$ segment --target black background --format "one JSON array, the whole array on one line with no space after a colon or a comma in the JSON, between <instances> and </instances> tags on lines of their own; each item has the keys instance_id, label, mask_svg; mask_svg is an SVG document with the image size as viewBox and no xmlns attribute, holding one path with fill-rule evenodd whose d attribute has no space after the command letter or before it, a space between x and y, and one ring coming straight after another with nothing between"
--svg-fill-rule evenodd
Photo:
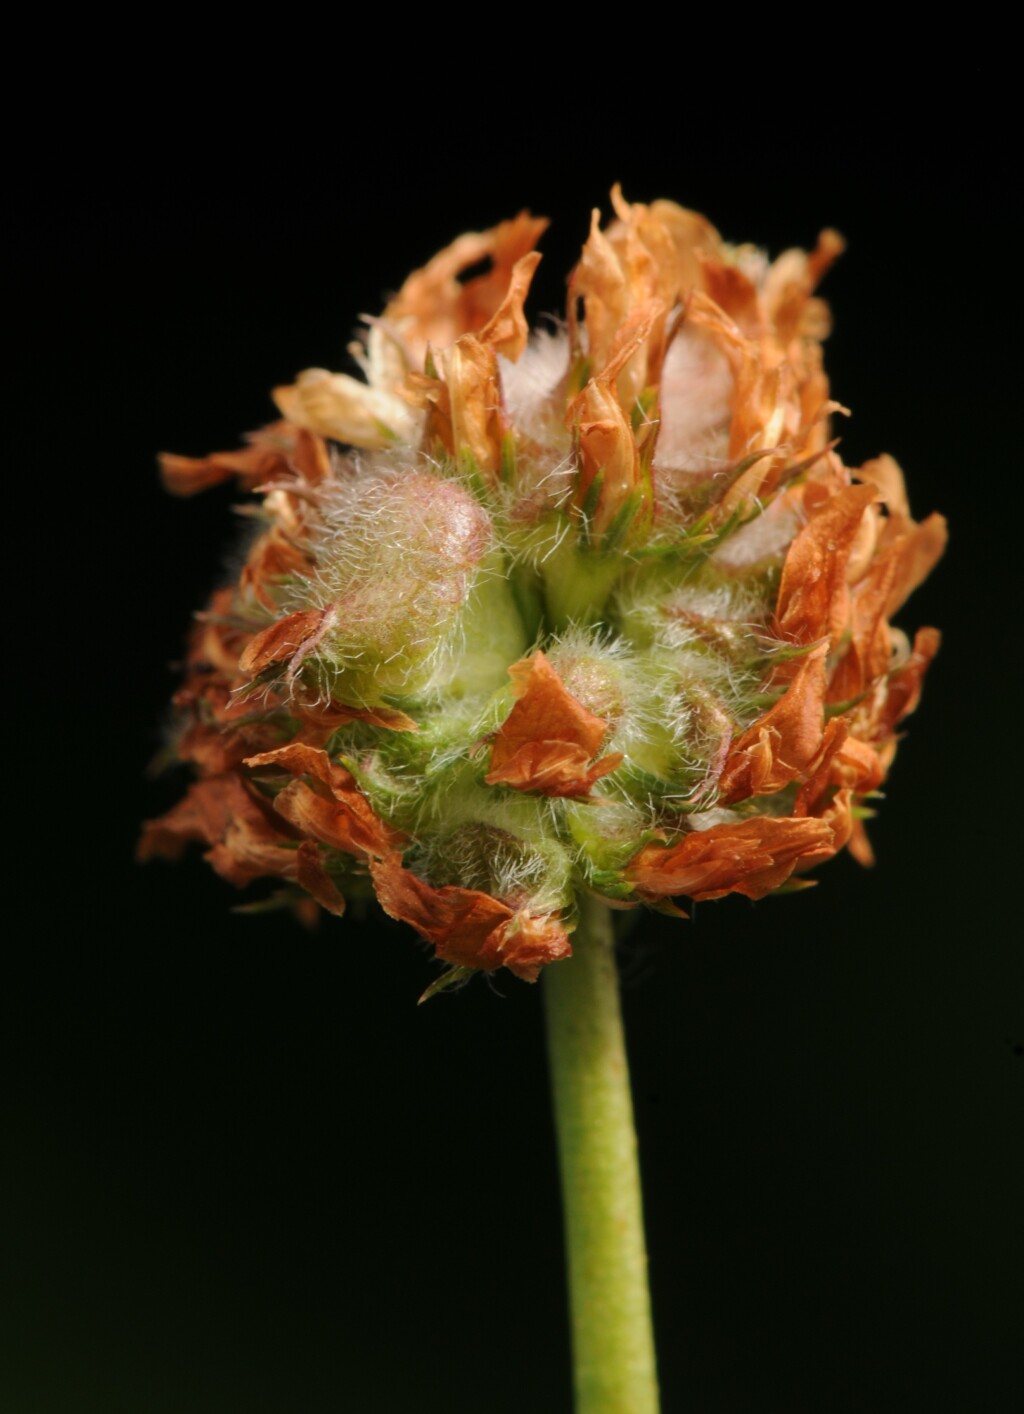
<instances>
[{"instance_id":1,"label":"black background","mask_svg":"<svg viewBox=\"0 0 1024 1414\"><path fill-rule=\"evenodd\" d=\"M843 231L850 247L823 287L836 317L827 356L834 394L854 409L841 448L851 465L887 449L903 463L915 512L943 509L952 524L948 557L902 613L905 628L935 622L946 636L874 826L875 870L835 860L803 897L703 904L690 924L645 918L623 950L624 998L642 1153L665 1414L1013 1408L1011 1348L1019 1333L1024 1021L1015 922L1020 547L1014 482L1019 468L1019 241L1005 123L979 64L963 61L970 84L907 91L904 71L871 66L850 80L762 71L665 92L605 100L586 69L528 94L432 84L420 101L396 80L337 81L336 102L308 111L324 75L186 68L168 86L90 90L30 175L13 227L15 292L29 297L9 420L27 443L8 471L8 549L21 566L9 586L8 936L4 1009L3 1375L12 1414L288 1414L301 1409L563 1414L570 1405L560 1220L537 990L505 976L415 1009L434 968L409 931L373 916L303 931L286 917L239 918L232 893L195 858L177 868L132 863L139 820L167 808L181 781L147 779L188 617L215 584L233 535L230 491L180 503L160 491L153 454L224 449L275 414L266 391L311 364L342 369L355 322L450 238L528 207L553 217L531 310L558 309L593 206L620 179L630 200L668 196L707 213L729 239L808 247L825 223Z\"/></svg>"}]
</instances>

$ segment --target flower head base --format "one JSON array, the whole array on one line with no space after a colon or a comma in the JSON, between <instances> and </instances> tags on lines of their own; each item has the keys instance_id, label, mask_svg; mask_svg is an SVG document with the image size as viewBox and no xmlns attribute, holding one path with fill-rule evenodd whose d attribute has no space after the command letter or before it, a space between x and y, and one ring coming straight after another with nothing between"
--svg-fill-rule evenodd
<instances>
[{"instance_id":1,"label":"flower head base","mask_svg":"<svg viewBox=\"0 0 1024 1414\"><path fill-rule=\"evenodd\" d=\"M679 912L677 897L764 896L846 847L870 863L863 819L894 758L899 723L915 707L939 634L923 628L911 643L888 621L943 553L943 518L912 519L898 466L887 456L849 470L836 454L821 349L829 314L813 289L843 242L826 231L811 255L791 250L771 263L754 248L727 246L705 219L668 202L632 206L614 191L615 220L604 232L596 215L571 285L567 325L529 336L523 309L545 223L523 215L488 232L463 236L411 277L354 351L366 380L312 369L274 394L284 419L254 435L239 453L162 460L168 489L186 495L231 477L263 499L240 579L218 591L192 632L174 747L199 775L183 802L145 828L141 854L173 856L197 840L218 873L239 886L264 875L282 881L281 902L342 913L346 897L375 894L387 912L412 924L451 968L448 979L505 966L527 980L569 953L578 894ZM458 278L486 256L486 274Z\"/></svg>"}]
</instances>

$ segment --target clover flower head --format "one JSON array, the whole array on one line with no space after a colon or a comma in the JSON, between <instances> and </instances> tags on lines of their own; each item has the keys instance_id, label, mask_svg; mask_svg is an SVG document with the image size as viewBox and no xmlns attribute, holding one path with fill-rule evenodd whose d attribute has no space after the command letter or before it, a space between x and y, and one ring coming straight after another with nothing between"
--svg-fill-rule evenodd
<instances>
[{"instance_id":1,"label":"clover flower head","mask_svg":"<svg viewBox=\"0 0 1024 1414\"><path fill-rule=\"evenodd\" d=\"M760 897L807 882L806 872L844 848L871 862L864 821L893 761L900 723L915 708L939 635L925 627L911 641L889 621L943 553L944 519L913 520L899 467L886 455L851 469L839 457L821 348L830 316L814 289L844 243L826 230L811 254L792 249L771 262L754 247L728 245L704 218L667 201L630 205L615 188L610 225L595 217L570 283L566 321L531 334L523 312L545 223L525 213L486 232L465 234L412 275L351 350L362 376L311 369L274 394L281 417L233 453L161 459L168 489L183 496L232 478L251 496L255 528L237 581L220 587L192 630L172 745L197 776L182 801L145 827L140 854L175 857L193 840L231 884L278 879L278 899L308 914L373 894L388 913L411 924L448 966L442 984L503 966L527 981L569 954L579 895L680 913L679 898Z\"/></svg>"}]
</instances>

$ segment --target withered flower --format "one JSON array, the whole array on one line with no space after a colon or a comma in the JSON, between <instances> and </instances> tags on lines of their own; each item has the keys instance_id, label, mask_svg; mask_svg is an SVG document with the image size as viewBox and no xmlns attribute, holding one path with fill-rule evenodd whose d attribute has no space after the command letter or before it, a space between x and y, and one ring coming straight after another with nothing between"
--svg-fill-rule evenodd
<instances>
[{"instance_id":1,"label":"withered flower","mask_svg":"<svg viewBox=\"0 0 1024 1414\"><path fill-rule=\"evenodd\" d=\"M341 913L347 896L371 894L428 940L456 978L504 966L527 980L568 955L581 897L679 912L678 897L765 896L848 846L862 863L872 858L864 826L939 640L928 627L910 641L889 621L943 553L943 518L912 519L899 467L886 456L851 469L839 458L821 349L829 312L814 290L843 242L826 230L811 254L790 250L771 262L754 247L728 245L705 219L666 201L632 205L614 190L615 220L602 231L597 214L570 284L566 324L529 335L524 310L545 222L524 214L485 233L464 235L412 276L352 349L363 377L310 369L274 395L282 417L232 453L162 459L167 489L185 496L232 477L253 497L256 528L238 581L219 589L192 631L173 747L198 777L183 801L144 829L141 856L176 856L193 840L231 884L276 878L282 902ZM486 257L487 273L459 278Z\"/></svg>"}]
</instances>

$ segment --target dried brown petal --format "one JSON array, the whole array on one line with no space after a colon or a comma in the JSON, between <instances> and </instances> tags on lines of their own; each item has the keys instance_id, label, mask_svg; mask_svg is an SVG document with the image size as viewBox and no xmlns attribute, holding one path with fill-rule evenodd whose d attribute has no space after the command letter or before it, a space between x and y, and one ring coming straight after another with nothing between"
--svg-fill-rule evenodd
<instances>
[{"instance_id":1,"label":"dried brown petal","mask_svg":"<svg viewBox=\"0 0 1024 1414\"><path fill-rule=\"evenodd\" d=\"M286 616L259 633L252 639L240 657L239 666L242 671L254 676L279 663L290 662L314 644L334 619L334 608L297 611Z\"/></svg>"},{"instance_id":2,"label":"dried brown petal","mask_svg":"<svg viewBox=\"0 0 1024 1414\"><path fill-rule=\"evenodd\" d=\"M342 916L345 911L345 900L324 865L319 847L311 840L304 840L299 846L296 857L296 881L322 907L336 916Z\"/></svg>"},{"instance_id":3,"label":"dried brown petal","mask_svg":"<svg viewBox=\"0 0 1024 1414\"><path fill-rule=\"evenodd\" d=\"M509 668L519 698L493 739L491 766L485 782L557 796L584 796L598 778L615 769L623 760L621 753L612 753L590 766L608 732L608 725L571 696L543 653L539 652Z\"/></svg>"},{"instance_id":4,"label":"dried brown petal","mask_svg":"<svg viewBox=\"0 0 1024 1414\"><path fill-rule=\"evenodd\" d=\"M247 759L249 768L277 767L299 778L308 775L312 784L296 778L274 797L274 809L299 831L332 847L362 858L383 856L405 837L378 816L348 771L331 760L323 750L298 742Z\"/></svg>"},{"instance_id":5,"label":"dried brown petal","mask_svg":"<svg viewBox=\"0 0 1024 1414\"><path fill-rule=\"evenodd\" d=\"M518 913L499 900L481 891L452 886L435 888L401 865L401 855L392 853L370 865L378 900L389 915L412 925L426 939L434 945L437 957L454 965L492 971L503 965L525 980L534 981L542 964L570 955L571 950L564 930L553 916Z\"/></svg>"},{"instance_id":6,"label":"dried brown petal","mask_svg":"<svg viewBox=\"0 0 1024 1414\"><path fill-rule=\"evenodd\" d=\"M194 458L165 453L159 457L162 478L167 489L174 495L189 496L236 477L243 489L251 490L268 481L299 476L312 483L322 479L329 465L326 449L321 439L301 430L283 419L248 436L248 445L235 451L214 453L204 458Z\"/></svg>"},{"instance_id":7,"label":"dried brown petal","mask_svg":"<svg viewBox=\"0 0 1024 1414\"><path fill-rule=\"evenodd\" d=\"M808 644L827 637L832 647L837 645L846 627L848 614L848 594L845 576L847 560L864 513L876 494L872 486L848 486L829 498L794 539L786 555L776 604L775 625L780 637L792 643Z\"/></svg>"},{"instance_id":8,"label":"dried brown petal","mask_svg":"<svg viewBox=\"0 0 1024 1414\"><path fill-rule=\"evenodd\" d=\"M642 897L652 898L685 894L697 900L716 898L735 891L757 900L787 880L800 859L832 844L832 833L827 823L816 819L755 817L736 823L726 823L684 835L677 843L666 846L651 844L641 849L626 870L626 879L635 884Z\"/></svg>"},{"instance_id":9,"label":"dried brown petal","mask_svg":"<svg viewBox=\"0 0 1024 1414\"><path fill-rule=\"evenodd\" d=\"M803 659L786 692L772 708L741 735L731 747L719 783L720 803L728 804L758 795L771 794L785 787L806 769L820 749L824 724L824 701L826 686L825 645L820 645Z\"/></svg>"},{"instance_id":10,"label":"dried brown petal","mask_svg":"<svg viewBox=\"0 0 1024 1414\"><path fill-rule=\"evenodd\" d=\"M158 820L146 822L138 853L142 861L158 856L175 860L189 842L201 842L210 846L205 856L219 874L239 887L263 875L294 878L297 856L293 842L270 823L265 809L235 773L203 779L191 786L185 799Z\"/></svg>"}]
</instances>

